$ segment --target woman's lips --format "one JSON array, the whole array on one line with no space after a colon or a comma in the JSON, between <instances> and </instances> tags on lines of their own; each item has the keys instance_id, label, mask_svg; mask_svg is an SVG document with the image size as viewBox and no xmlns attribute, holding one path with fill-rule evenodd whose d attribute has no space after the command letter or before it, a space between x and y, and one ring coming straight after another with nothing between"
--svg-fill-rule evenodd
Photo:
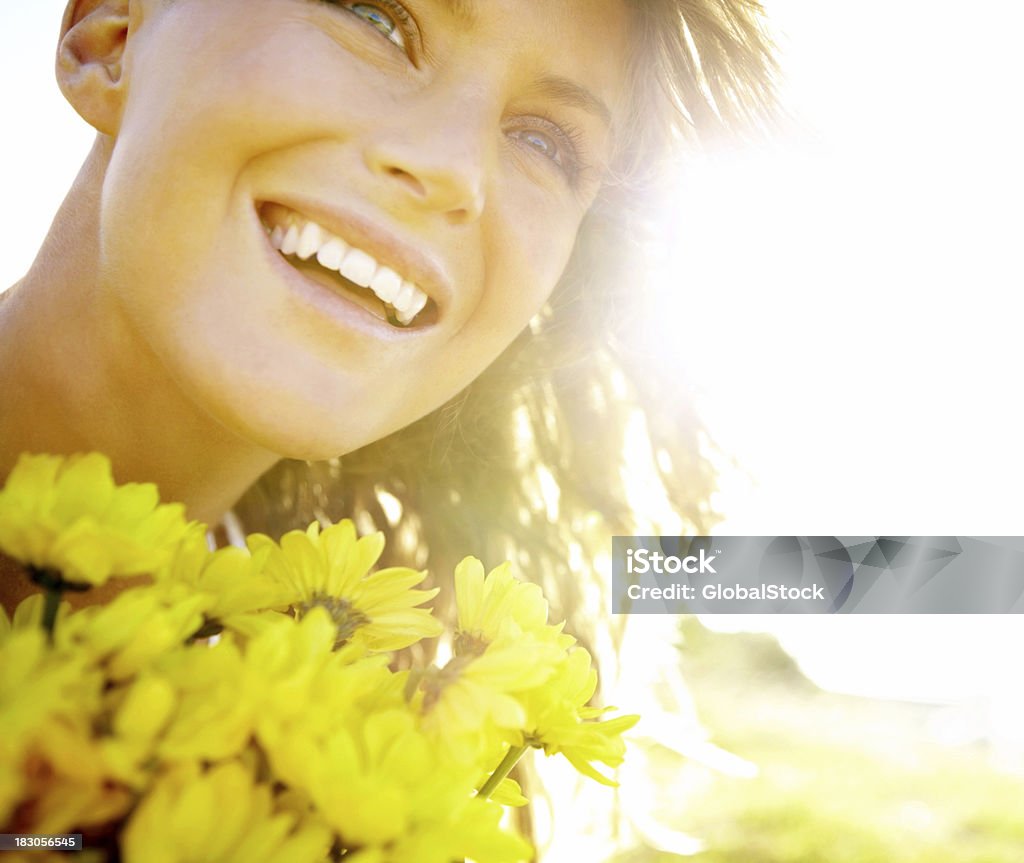
<instances>
[{"instance_id":1,"label":"woman's lips","mask_svg":"<svg viewBox=\"0 0 1024 863\"><path fill-rule=\"evenodd\" d=\"M417 284L405 278L397 270L382 263L368 252L333 234L316 222L280 204L267 202L259 206L259 217L269 235L270 244L300 273L332 291L339 292L391 326L400 327L420 327L436 322L437 306Z\"/></svg>"}]
</instances>

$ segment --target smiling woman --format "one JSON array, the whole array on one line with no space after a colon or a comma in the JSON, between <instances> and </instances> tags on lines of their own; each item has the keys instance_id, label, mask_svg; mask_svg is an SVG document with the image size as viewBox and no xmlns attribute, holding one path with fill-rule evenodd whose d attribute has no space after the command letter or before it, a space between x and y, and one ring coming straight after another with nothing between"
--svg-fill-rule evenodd
<instances>
[{"instance_id":1,"label":"smiling woman","mask_svg":"<svg viewBox=\"0 0 1024 863\"><path fill-rule=\"evenodd\" d=\"M70 0L64 17L57 55L57 79L68 102L97 132L95 143L30 269L0 304L0 476L8 475L20 453L98 451L110 457L117 481L152 481L194 519L278 535L294 526L352 516L362 531L383 530L388 542L383 564L428 565L436 580L455 570L455 555L472 551L494 563L509 557L554 600L553 616L583 638L599 630L590 574L611 533L634 528L621 467L628 434L642 414L661 484L676 510L697 530L707 524L710 480L686 391L647 373L629 339L629 312L642 285L647 215L664 161L677 147L703 145L768 120L772 63L752 0L522 0L516 2L256 0ZM0 554L0 598L10 611L31 586ZM115 580L69 599L85 604L106 599L123 587Z\"/></svg>"},{"instance_id":2,"label":"smiling woman","mask_svg":"<svg viewBox=\"0 0 1024 863\"><path fill-rule=\"evenodd\" d=\"M95 143L31 268L0 304L0 404L18 407L0 412L0 477L8 474L20 453L98 451L110 456L117 480L154 482L194 518L278 534L295 525L347 515L388 535L387 563L428 564L435 575L453 572L453 555L471 550L492 561L515 556L526 576L542 582L577 634L594 629L594 604L583 601L587 576L610 534L633 528L621 468L629 421L643 412L661 482L677 511L697 530L707 524L710 480L686 393L641 371L628 335L630 304L642 284L646 213L664 161L676 146L699 146L768 121L772 63L753 0L522 0L514 2L261 0L71 0L65 14L58 50L57 79L68 102L97 132ZM3 576L0 597L12 609L24 585Z\"/></svg>"},{"instance_id":3,"label":"smiling woman","mask_svg":"<svg viewBox=\"0 0 1024 863\"><path fill-rule=\"evenodd\" d=\"M312 514L355 512L385 530L382 493L404 503L403 525L438 551L468 530L475 545L525 532L522 547L546 548L549 530L595 510L617 525L629 520L618 472L627 402L644 402L644 383L634 380L607 324L621 319L635 285L641 196L673 137L707 138L763 112L770 100L770 59L750 4L725 0L637 3L609 0L548 3L393 2L77 0L68 4L58 52L57 78L69 102L99 135L30 272L6 295L2 313L3 402L20 406L0 419L0 472L7 473L19 452L97 450L110 454L119 480L151 480L197 518L214 522L282 458L318 462L310 468L285 461L238 507L248 523L279 530ZM693 523L702 521L707 477L676 403L663 420L650 416L664 479ZM562 517L537 523L534 468L546 465L561 488Z\"/></svg>"},{"instance_id":4,"label":"smiling woman","mask_svg":"<svg viewBox=\"0 0 1024 863\"><path fill-rule=\"evenodd\" d=\"M595 12L595 26L569 40L570 6L523 16L521 7L483 7L467 20L446 3L399 15L390 4L191 2L71 4L59 58L59 81L72 104L101 134L41 256L11 298L4 324L17 335L17 403L50 408L46 423L9 417L15 450L42 445L57 452L84 443L111 454L123 475L151 478L205 519L215 517L280 456L322 459L357 449L425 415L463 388L528 324L565 268L581 219L598 191L610 137L604 121L538 82L550 75L590 82L608 102L620 98L626 59L626 10L610 0ZM80 361L72 384L52 360L52 334L60 332ZM143 455L135 431L142 425L159 436ZM390 298L394 321L362 289ZM57 239L73 234L79 241L53 255ZM275 249L265 234L276 226L286 232ZM323 231L333 242L320 254Z\"/></svg>"}]
</instances>

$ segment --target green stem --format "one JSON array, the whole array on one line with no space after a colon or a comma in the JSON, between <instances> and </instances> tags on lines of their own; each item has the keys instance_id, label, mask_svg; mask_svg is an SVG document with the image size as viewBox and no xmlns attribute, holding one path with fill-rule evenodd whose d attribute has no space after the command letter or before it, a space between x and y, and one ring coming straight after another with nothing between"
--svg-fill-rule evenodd
<instances>
[{"instance_id":1,"label":"green stem","mask_svg":"<svg viewBox=\"0 0 1024 863\"><path fill-rule=\"evenodd\" d=\"M498 785L510 772L528 748L524 745L510 747L502 761L479 790L477 796L487 799Z\"/></svg>"},{"instance_id":2,"label":"green stem","mask_svg":"<svg viewBox=\"0 0 1024 863\"><path fill-rule=\"evenodd\" d=\"M27 565L25 569L25 573L33 583L43 590L44 598L44 606L42 620L42 625L52 643L55 626L62 596L67 591L81 592L89 589L90 585L78 582L66 581L58 570Z\"/></svg>"},{"instance_id":3,"label":"green stem","mask_svg":"<svg viewBox=\"0 0 1024 863\"><path fill-rule=\"evenodd\" d=\"M53 641L57 615L59 610L62 594L62 590L58 587L47 587L44 592L44 606L42 620L42 625L47 634L50 641Z\"/></svg>"}]
</instances>

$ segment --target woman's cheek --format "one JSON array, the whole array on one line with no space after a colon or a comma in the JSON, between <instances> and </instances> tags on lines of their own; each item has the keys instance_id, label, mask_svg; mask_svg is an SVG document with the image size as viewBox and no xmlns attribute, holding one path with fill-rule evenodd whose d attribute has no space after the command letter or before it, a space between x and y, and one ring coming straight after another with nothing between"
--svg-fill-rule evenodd
<instances>
[{"instance_id":1,"label":"woman's cheek","mask_svg":"<svg viewBox=\"0 0 1024 863\"><path fill-rule=\"evenodd\" d=\"M552 196L521 181L511 184L513 192L507 197L512 202L505 217L495 220L503 228L494 239L493 257L498 263L494 268L488 263L488 272L499 274L501 286L487 293L499 307L498 311L515 309L517 314L511 341L547 301L564 272L573 248L580 223L579 214Z\"/></svg>"}]
</instances>

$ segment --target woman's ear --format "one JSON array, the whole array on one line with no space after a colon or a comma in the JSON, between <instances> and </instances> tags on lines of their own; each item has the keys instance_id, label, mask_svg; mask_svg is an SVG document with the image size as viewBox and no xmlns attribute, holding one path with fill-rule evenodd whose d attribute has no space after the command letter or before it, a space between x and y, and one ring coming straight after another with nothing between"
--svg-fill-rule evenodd
<instances>
[{"instance_id":1,"label":"woman's ear","mask_svg":"<svg viewBox=\"0 0 1024 863\"><path fill-rule=\"evenodd\" d=\"M130 0L70 0L65 12L57 55L56 71L59 86L72 107L91 125L102 133L113 136L118 130L126 92L126 81L122 64L129 31Z\"/></svg>"}]
</instances>

